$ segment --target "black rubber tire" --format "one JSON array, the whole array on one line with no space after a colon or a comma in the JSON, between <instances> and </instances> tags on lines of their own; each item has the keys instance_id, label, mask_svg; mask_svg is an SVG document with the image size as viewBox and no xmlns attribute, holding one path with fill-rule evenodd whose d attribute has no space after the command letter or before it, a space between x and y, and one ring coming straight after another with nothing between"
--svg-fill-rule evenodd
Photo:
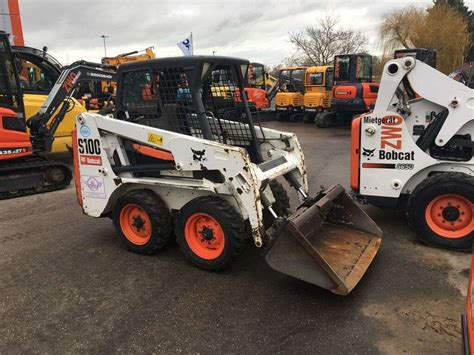
<instances>
[{"instance_id":1,"label":"black rubber tire","mask_svg":"<svg viewBox=\"0 0 474 355\"><path fill-rule=\"evenodd\" d=\"M275 199L275 202L272 207L276 213L280 216L287 216L289 212L290 206L290 200L287 191L281 183L276 180L273 180L269 182L270 187Z\"/></svg>"},{"instance_id":2,"label":"black rubber tire","mask_svg":"<svg viewBox=\"0 0 474 355\"><path fill-rule=\"evenodd\" d=\"M303 122L307 124L314 124L315 122L315 114L313 113L304 113L303 118Z\"/></svg>"},{"instance_id":3,"label":"black rubber tire","mask_svg":"<svg viewBox=\"0 0 474 355\"><path fill-rule=\"evenodd\" d=\"M331 112L320 112L322 113L318 113L315 117L315 122L316 126L320 128L324 128L335 127L336 125L334 121L335 119L335 114Z\"/></svg>"},{"instance_id":4,"label":"black rubber tire","mask_svg":"<svg viewBox=\"0 0 474 355\"><path fill-rule=\"evenodd\" d=\"M275 201L272 208L276 214L280 217L285 217L289 215L290 205L290 200L287 191L281 183L276 180L269 181L270 188L274 197ZM263 220L265 229L267 229L274 223L274 218L266 208L263 212Z\"/></svg>"},{"instance_id":5,"label":"black rubber tire","mask_svg":"<svg viewBox=\"0 0 474 355\"><path fill-rule=\"evenodd\" d=\"M448 249L470 251L472 246L472 240L474 236L474 230L464 236L459 238L449 238L439 235L430 228L425 217L425 211L431 201L438 196L449 194L455 194L463 196L474 204L474 177L460 173L444 173L431 176L417 186L409 198L406 209L407 222L417 235L417 239L426 244Z\"/></svg>"},{"instance_id":6,"label":"black rubber tire","mask_svg":"<svg viewBox=\"0 0 474 355\"><path fill-rule=\"evenodd\" d=\"M206 196L197 198L187 203L179 212L177 217L176 230L177 241L186 259L196 266L203 269L214 271L219 271L228 267L232 261L241 255L249 239L249 235L246 231L244 222L240 214L227 202L217 197ZM217 257L213 259L205 259L199 256L192 251L186 240L185 231L186 222L194 213L205 213L213 217L220 225L224 233L225 244L222 253Z\"/></svg>"},{"instance_id":7,"label":"black rubber tire","mask_svg":"<svg viewBox=\"0 0 474 355\"><path fill-rule=\"evenodd\" d=\"M133 252L140 254L149 255L154 254L165 247L167 243L173 239L173 221L169 210L163 201L153 192L149 190L134 190L120 197L116 203L113 212L113 222L121 241L126 248ZM152 235L149 241L143 245L137 245L128 240L124 234L120 225L120 213L127 204L135 204L141 207L147 213L152 225Z\"/></svg>"}]
</instances>

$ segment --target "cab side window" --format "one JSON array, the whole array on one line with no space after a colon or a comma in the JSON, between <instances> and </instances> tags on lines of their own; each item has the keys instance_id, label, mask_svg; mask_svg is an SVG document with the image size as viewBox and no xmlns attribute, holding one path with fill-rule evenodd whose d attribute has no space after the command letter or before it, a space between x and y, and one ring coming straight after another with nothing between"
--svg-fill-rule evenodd
<instances>
[{"instance_id":1,"label":"cab side window","mask_svg":"<svg viewBox=\"0 0 474 355\"><path fill-rule=\"evenodd\" d=\"M34 62L31 60L25 58L21 58L19 68L19 73L20 83L24 92L27 93L47 94L53 87L59 75L54 67L49 62L38 60Z\"/></svg>"},{"instance_id":2,"label":"cab side window","mask_svg":"<svg viewBox=\"0 0 474 355\"><path fill-rule=\"evenodd\" d=\"M323 74L321 73L311 73L310 76L310 85L322 85L323 83Z\"/></svg>"},{"instance_id":3,"label":"cab side window","mask_svg":"<svg viewBox=\"0 0 474 355\"><path fill-rule=\"evenodd\" d=\"M154 83L152 72L148 70L137 70L123 73L123 77L121 91L121 103L124 109L132 119L142 116L155 116L157 112L158 106L157 85L158 77Z\"/></svg>"},{"instance_id":4,"label":"cab side window","mask_svg":"<svg viewBox=\"0 0 474 355\"><path fill-rule=\"evenodd\" d=\"M133 71L124 73L122 93L123 105L128 108L147 106L152 102L157 100L156 89L153 82L151 72L148 70L140 70L138 71Z\"/></svg>"},{"instance_id":5,"label":"cab side window","mask_svg":"<svg viewBox=\"0 0 474 355\"><path fill-rule=\"evenodd\" d=\"M326 88L327 90L331 90L333 86L334 82L334 74L332 70L328 69L326 73Z\"/></svg>"}]
</instances>

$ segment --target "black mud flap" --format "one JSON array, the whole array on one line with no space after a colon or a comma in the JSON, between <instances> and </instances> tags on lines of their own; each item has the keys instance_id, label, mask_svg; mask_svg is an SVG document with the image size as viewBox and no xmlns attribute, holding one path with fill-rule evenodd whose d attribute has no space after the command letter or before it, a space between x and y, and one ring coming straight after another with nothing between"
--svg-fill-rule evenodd
<instances>
[{"instance_id":1,"label":"black mud flap","mask_svg":"<svg viewBox=\"0 0 474 355\"><path fill-rule=\"evenodd\" d=\"M309 206L300 207L294 214L289 217L285 226L278 231L276 238L266 257L266 261L273 269L288 275L319 286L341 295L347 295L358 283L368 268L380 247L382 232L372 219L352 200L339 184L320 193L318 198Z\"/></svg>"}]
</instances>

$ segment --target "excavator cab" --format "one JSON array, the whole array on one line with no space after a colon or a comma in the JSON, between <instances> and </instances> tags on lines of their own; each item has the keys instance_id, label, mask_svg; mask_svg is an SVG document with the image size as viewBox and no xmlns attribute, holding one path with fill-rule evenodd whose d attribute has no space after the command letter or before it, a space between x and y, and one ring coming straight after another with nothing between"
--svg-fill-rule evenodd
<instances>
[{"instance_id":1,"label":"excavator cab","mask_svg":"<svg viewBox=\"0 0 474 355\"><path fill-rule=\"evenodd\" d=\"M294 134L267 129L255 124L245 95L236 100L244 88L249 62L243 59L214 56L194 56L175 58L164 58L121 65L118 69L118 90L115 118L84 114L78 117L78 140L81 127L87 127L88 139L100 139L105 134L110 149L94 161L101 166L92 166L77 159L75 169L80 172L83 182L78 191L85 213L96 217L106 215L113 206L107 199L97 199L87 182L91 173L101 169L111 172L100 179L103 186L108 186L107 198L115 199L128 190L124 184L138 190L144 183L166 202L169 209L178 213L178 223L185 213L183 203L192 204L200 194L236 202L233 208L240 212L238 217L244 220L257 247L267 246L266 260L275 270L328 289L337 294L348 294L362 277L377 252L380 243L381 231L371 219L356 205L339 185L319 192L314 197L308 194L306 171L301 148ZM194 245L193 259L198 266L217 270L222 267L219 249L212 246L215 224L206 228L210 243ZM302 202L292 215L277 201L285 191L272 190L278 177L285 178L298 193ZM196 201L196 209L202 206ZM184 244L189 240L179 239Z\"/></svg>"},{"instance_id":2,"label":"excavator cab","mask_svg":"<svg viewBox=\"0 0 474 355\"><path fill-rule=\"evenodd\" d=\"M378 91L378 84L372 82L372 56L368 54L363 53L361 54L348 54L335 56L334 63L334 87L333 92L334 98L332 103L333 107L336 112L346 112L351 116L369 111L375 104Z\"/></svg>"},{"instance_id":3,"label":"excavator cab","mask_svg":"<svg viewBox=\"0 0 474 355\"><path fill-rule=\"evenodd\" d=\"M333 66L315 66L307 68L305 76L304 112L303 121L306 123L313 123L317 113L326 111L330 109L331 104L334 74Z\"/></svg>"},{"instance_id":4,"label":"excavator cab","mask_svg":"<svg viewBox=\"0 0 474 355\"><path fill-rule=\"evenodd\" d=\"M248 68L246 77L244 78L246 82L245 85L245 92L250 105L254 105L257 111L264 109L269 108L270 104L270 101L267 96L267 74L265 70L264 65L260 63L250 63Z\"/></svg>"},{"instance_id":5,"label":"excavator cab","mask_svg":"<svg viewBox=\"0 0 474 355\"><path fill-rule=\"evenodd\" d=\"M12 52L9 41L9 35L4 32L0 32L0 161L24 157L32 154L32 147L26 129L22 92L18 71L18 62Z\"/></svg>"},{"instance_id":6,"label":"excavator cab","mask_svg":"<svg viewBox=\"0 0 474 355\"><path fill-rule=\"evenodd\" d=\"M303 109L305 88L304 81L305 83L305 77L306 67L289 67L280 69L278 91L275 97L275 102L277 114L277 119L280 120L288 119L291 121L296 121L300 119L303 113Z\"/></svg>"},{"instance_id":7,"label":"excavator cab","mask_svg":"<svg viewBox=\"0 0 474 355\"><path fill-rule=\"evenodd\" d=\"M256 88L264 90L266 90L266 74L264 66L262 63L258 63L254 62L250 64L248 69L247 78L247 86L252 88Z\"/></svg>"}]
</instances>

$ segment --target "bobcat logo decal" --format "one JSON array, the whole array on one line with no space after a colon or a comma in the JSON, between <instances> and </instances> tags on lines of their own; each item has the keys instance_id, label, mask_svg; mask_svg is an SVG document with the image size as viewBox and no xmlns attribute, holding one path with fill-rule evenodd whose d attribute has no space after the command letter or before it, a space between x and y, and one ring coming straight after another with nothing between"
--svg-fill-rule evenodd
<instances>
[{"instance_id":1,"label":"bobcat logo decal","mask_svg":"<svg viewBox=\"0 0 474 355\"><path fill-rule=\"evenodd\" d=\"M207 160L204 156L205 154L205 150L199 151L201 150L195 150L191 148L191 150L193 154L193 160L195 161L199 161L199 162Z\"/></svg>"},{"instance_id":2,"label":"bobcat logo decal","mask_svg":"<svg viewBox=\"0 0 474 355\"><path fill-rule=\"evenodd\" d=\"M372 150L364 148L363 149L363 153L362 155L368 158L366 159L369 160L370 160L371 157L374 157L374 153L376 149L372 149Z\"/></svg>"}]
</instances>

